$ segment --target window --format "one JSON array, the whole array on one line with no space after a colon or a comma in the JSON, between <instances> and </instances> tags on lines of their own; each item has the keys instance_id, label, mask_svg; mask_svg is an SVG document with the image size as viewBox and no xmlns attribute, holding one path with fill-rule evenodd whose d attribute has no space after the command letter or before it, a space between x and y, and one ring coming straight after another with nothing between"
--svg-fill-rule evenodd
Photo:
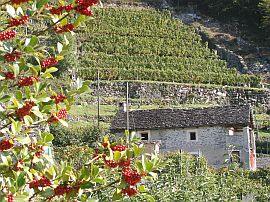
<instances>
[{"instance_id":1,"label":"window","mask_svg":"<svg viewBox=\"0 0 270 202\"><path fill-rule=\"evenodd\" d=\"M196 141L197 139L196 132L189 132L191 142L192 141Z\"/></svg>"},{"instance_id":2,"label":"window","mask_svg":"<svg viewBox=\"0 0 270 202\"><path fill-rule=\"evenodd\" d=\"M231 152L230 161L232 163L240 163L240 151L233 151Z\"/></svg>"},{"instance_id":3,"label":"window","mask_svg":"<svg viewBox=\"0 0 270 202\"><path fill-rule=\"evenodd\" d=\"M142 134L141 132L141 140L146 141L150 140L149 139L148 133L147 132L143 132Z\"/></svg>"},{"instance_id":4,"label":"window","mask_svg":"<svg viewBox=\"0 0 270 202\"><path fill-rule=\"evenodd\" d=\"M137 137L139 138L143 141L149 141L150 139L150 131L137 131Z\"/></svg>"}]
</instances>

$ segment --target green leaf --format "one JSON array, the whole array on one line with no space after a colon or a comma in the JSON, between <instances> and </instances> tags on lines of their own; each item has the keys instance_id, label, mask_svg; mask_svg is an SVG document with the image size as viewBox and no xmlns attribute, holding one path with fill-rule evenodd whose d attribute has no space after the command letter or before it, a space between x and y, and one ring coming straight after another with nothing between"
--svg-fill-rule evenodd
<instances>
[{"instance_id":1,"label":"green leaf","mask_svg":"<svg viewBox=\"0 0 270 202\"><path fill-rule=\"evenodd\" d=\"M13 6L12 6L8 4L7 6L6 4L7 11L9 15L13 18L17 17L16 16L16 12Z\"/></svg>"},{"instance_id":2,"label":"green leaf","mask_svg":"<svg viewBox=\"0 0 270 202\"><path fill-rule=\"evenodd\" d=\"M155 199L150 195L146 193L142 193L142 196L147 199L151 202L155 202Z\"/></svg>"},{"instance_id":3,"label":"green leaf","mask_svg":"<svg viewBox=\"0 0 270 202\"><path fill-rule=\"evenodd\" d=\"M22 171L18 177L17 182L17 187L20 188L26 184L25 176L26 172Z\"/></svg>"},{"instance_id":4,"label":"green leaf","mask_svg":"<svg viewBox=\"0 0 270 202\"><path fill-rule=\"evenodd\" d=\"M51 68L46 69L45 74L50 73L52 73L58 71L58 68L54 67L49 67Z\"/></svg>"},{"instance_id":5,"label":"green leaf","mask_svg":"<svg viewBox=\"0 0 270 202\"><path fill-rule=\"evenodd\" d=\"M20 136L15 139L20 143L24 145L25 144L30 144L31 142L31 140L29 136L25 137Z\"/></svg>"},{"instance_id":6,"label":"green leaf","mask_svg":"<svg viewBox=\"0 0 270 202\"><path fill-rule=\"evenodd\" d=\"M33 46L37 45L38 41L38 37L34 36L33 35L28 45L28 46L35 47Z\"/></svg>"},{"instance_id":7,"label":"green leaf","mask_svg":"<svg viewBox=\"0 0 270 202\"><path fill-rule=\"evenodd\" d=\"M45 132L42 133L42 138L45 143L51 142L54 138L54 137L51 133Z\"/></svg>"},{"instance_id":8,"label":"green leaf","mask_svg":"<svg viewBox=\"0 0 270 202\"><path fill-rule=\"evenodd\" d=\"M20 71L19 65L18 64L14 64L12 67L15 77L17 77Z\"/></svg>"},{"instance_id":9,"label":"green leaf","mask_svg":"<svg viewBox=\"0 0 270 202\"><path fill-rule=\"evenodd\" d=\"M115 162L116 161L120 160L121 156L121 153L119 151L115 151L113 155L114 157Z\"/></svg>"},{"instance_id":10,"label":"green leaf","mask_svg":"<svg viewBox=\"0 0 270 202\"><path fill-rule=\"evenodd\" d=\"M113 201L120 200L122 197L122 193L120 189L116 189L115 193L113 195L112 199Z\"/></svg>"},{"instance_id":11,"label":"green leaf","mask_svg":"<svg viewBox=\"0 0 270 202\"><path fill-rule=\"evenodd\" d=\"M57 48L59 55L61 53L63 49L63 45L62 44L58 42L57 44Z\"/></svg>"},{"instance_id":12,"label":"green leaf","mask_svg":"<svg viewBox=\"0 0 270 202\"><path fill-rule=\"evenodd\" d=\"M105 184L105 181L101 178L97 178L93 179L93 183L94 182L101 184Z\"/></svg>"},{"instance_id":13,"label":"green leaf","mask_svg":"<svg viewBox=\"0 0 270 202\"><path fill-rule=\"evenodd\" d=\"M32 125L33 121L33 120L28 114L27 116L23 116L25 117L23 118L26 125L28 126Z\"/></svg>"},{"instance_id":14,"label":"green leaf","mask_svg":"<svg viewBox=\"0 0 270 202\"><path fill-rule=\"evenodd\" d=\"M68 127L68 123L62 119L59 119L59 121L63 126Z\"/></svg>"},{"instance_id":15,"label":"green leaf","mask_svg":"<svg viewBox=\"0 0 270 202\"><path fill-rule=\"evenodd\" d=\"M17 90L15 94L16 99L20 101L21 99L22 101L23 96L21 91Z\"/></svg>"},{"instance_id":16,"label":"green leaf","mask_svg":"<svg viewBox=\"0 0 270 202\"><path fill-rule=\"evenodd\" d=\"M97 176L99 172L99 168L95 165L92 164L91 167L91 175L92 177L96 177Z\"/></svg>"},{"instance_id":17,"label":"green leaf","mask_svg":"<svg viewBox=\"0 0 270 202\"><path fill-rule=\"evenodd\" d=\"M6 95L0 98L0 103L4 103L10 101L11 97L12 96Z\"/></svg>"},{"instance_id":18,"label":"green leaf","mask_svg":"<svg viewBox=\"0 0 270 202\"><path fill-rule=\"evenodd\" d=\"M34 51L33 47L29 46L26 46L24 49L25 52L28 53L35 53L35 49Z\"/></svg>"},{"instance_id":19,"label":"green leaf","mask_svg":"<svg viewBox=\"0 0 270 202\"><path fill-rule=\"evenodd\" d=\"M84 183L80 185L80 188L84 189L88 189L94 187L94 183L87 181L89 182L84 182Z\"/></svg>"},{"instance_id":20,"label":"green leaf","mask_svg":"<svg viewBox=\"0 0 270 202\"><path fill-rule=\"evenodd\" d=\"M81 22L82 22L87 18L83 15L79 15L73 24L73 25L77 27L78 26L79 26Z\"/></svg>"},{"instance_id":21,"label":"green leaf","mask_svg":"<svg viewBox=\"0 0 270 202\"><path fill-rule=\"evenodd\" d=\"M16 194L15 198L14 196L14 201L19 202L23 202L28 201L29 196L28 198L28 196L17 194L19 195Z\"/></svg>"},{"instance_id":22,"label":"green leaf","mask_svg":"<svg viewBox=\"0 0 270 202\"><path fill-rule=\"evenodd\" d=\"M48 0L38 0L36 5L37 9L39 9L48 3Z\"/></svg>"},{"instance_id":23,"label":"green leaf","mask_svg":"<svg viewBox=\"0 0 270 202\"><path fill-rule=\"evenodd\" d=\"M40 112L38 108L34 107L32 109L33 115L34 113L37 117L42 118L43 118L43 114Z\"/></svg>"},{"instance_id":24,"label":"green leaf","mask_svg":"<svg viewBox=\"0 0 270 202\"><path fill-rule=\"evenodd\" d=\"M46 190L41 192L40 195L43 197L48 197L53 195L54 194L54 190L51 188L47 188Z\"/></svg>"}]
</instances>

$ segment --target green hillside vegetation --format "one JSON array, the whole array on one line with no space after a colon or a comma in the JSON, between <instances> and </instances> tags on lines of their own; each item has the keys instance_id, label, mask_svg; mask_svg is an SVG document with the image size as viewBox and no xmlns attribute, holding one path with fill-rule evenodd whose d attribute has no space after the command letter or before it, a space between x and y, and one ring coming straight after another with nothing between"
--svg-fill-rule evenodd
<instances>
[{"instance_id":1,"label":"green hillside vegetation","mask_svg":"<svg viewBox=\"0 0 270 202\"><path fill-rule=\"evenodd\" d=\"M214 84L236 86L243 86L245 85L255 87L259 85L261 79L253 75L241 75L234 69L228 69L225 62L218 59L217 55L213 53L201 39L194 29L173 18L169 12L163 12L150 9L134 9L112 8L106 8L95 10L95 20L88 21L86 25L78 31L77 39L79 59L78 60L78 67L79 75L84 79L88 79L95 80L97 76L97 69L99 69L101 79L106 80L148 80L187 83L197 83Z\"/></svg>"}]
</instances>

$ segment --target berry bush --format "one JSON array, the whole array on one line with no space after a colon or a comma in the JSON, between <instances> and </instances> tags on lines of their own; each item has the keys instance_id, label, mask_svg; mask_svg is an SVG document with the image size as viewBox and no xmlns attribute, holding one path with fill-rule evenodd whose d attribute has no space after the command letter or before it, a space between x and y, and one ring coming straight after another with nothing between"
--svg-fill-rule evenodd
<instances>
[{"instance_id":1,"label":"berry bush","mask_svg":"<svg viewBox=\"0 0 270 202\"><path fill-rule=\"evenodd\" d=\"M89 82L86 81L74 89L63 89L59 86L51 85L49 80L55 80L54 73L61 67L60 63L69 49L68 36L82 24L86 21L88 17L93 15L92 7L97 4L98 0L73 0L67 1L29 0L5 0L0 2L0 64L0 179L0 201L45 201L49 200L62 201L96 201L100 192L106 193L111 200L117 200L123 198L133 197L137 195L152 200L146 189L140 188L147 179L151 178L152 171L158 167L158 161L156 157L146 158L143 154L143 147L127 136L125 140L120 140L116 142L110 142L107 137L95 149L90 147L90 153L87 153L87 161L78 167L73 167L71 163L62 161L57 164L48 152L54 138L53 134L45 131L48 125L55 126L59 124L65 127L69 126L65 120L76 95L83 93L88 90ZM58 41L54 44L49 40L51 35L60 34L62 41ZM44 26L38 27L37 22L42 22Z\"/></svg>"}]
</instances>

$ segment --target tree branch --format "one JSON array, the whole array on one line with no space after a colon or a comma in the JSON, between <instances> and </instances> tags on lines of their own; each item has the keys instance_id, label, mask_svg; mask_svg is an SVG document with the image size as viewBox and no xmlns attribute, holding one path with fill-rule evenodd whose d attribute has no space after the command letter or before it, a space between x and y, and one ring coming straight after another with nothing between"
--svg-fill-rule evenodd
<instances>
[{"instance_id":1,"label":"tree branch","mask_svg":"<svg viewBox=\"0 0 270 202\"><path fill-rule=\"evenodd\" d=\"M33 35L38 35L42 34L52 28L57 24L66 18L71 14L69 13L65 15L64 16L54 23L50 25L45 29L41 31L36 33L34 31Z\"/></svg>"},{"instance_id":2,"label":"tree branch","mask_svg":"<svg viewBox=\"0 0 270 202\"><path fill-rule=\"evenodd\" d=\"M121 181L120 180L120 179L117 180L112 182L102 187L100 187L91 191L92 192L97 192L103 189L111 186Z\"/></svg>"}]
</instances>

